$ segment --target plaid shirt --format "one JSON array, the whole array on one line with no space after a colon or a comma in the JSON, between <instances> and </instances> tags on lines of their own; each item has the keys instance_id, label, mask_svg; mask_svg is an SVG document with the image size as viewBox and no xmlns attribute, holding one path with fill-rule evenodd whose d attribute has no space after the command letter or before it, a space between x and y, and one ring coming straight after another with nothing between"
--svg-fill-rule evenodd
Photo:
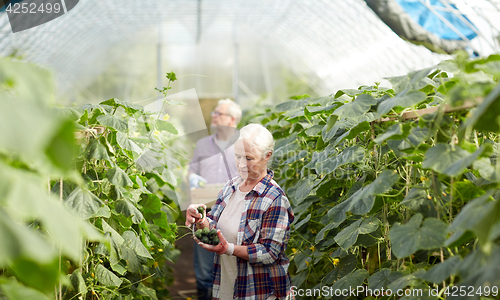
<instances>
[{"instance_id":1,"label":"plaid shirt","mask_svg":"<svg viewBox=\"0 0 500 300\"><path fill-rule=\"evenodd\" d=\"M283 191L273 179L274 172L267 170L268 174L247 194L238 230L237 245L244 245L248 247L249 261L237 257L237 267L238 273L234 288L234 298L244 300L265 299L272 294L283 299L290 294L290 277L288 272L289 260L284 253L290 236L290 225L293 221L294 217L289 201ZM242 182L242 178L238 176L229 181L222 189L215 204L207 215L211 227L215 227L218 220L227 203L238 186ZM221 275L220 255L216 254L214 265L214 279L213 294L214 300L219 300L219 294Z\"/></svg>"}]
</instances>

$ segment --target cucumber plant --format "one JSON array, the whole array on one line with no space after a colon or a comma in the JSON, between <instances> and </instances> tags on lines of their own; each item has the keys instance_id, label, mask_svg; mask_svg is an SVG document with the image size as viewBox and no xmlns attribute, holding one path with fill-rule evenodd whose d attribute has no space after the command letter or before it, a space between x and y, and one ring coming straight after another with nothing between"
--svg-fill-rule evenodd
<instances>
[{"instance_id":1,"label":"cucumber plant","mask_svg":"<svg viewBox=\"0 0 500 300\"><path fill-rule=\"evenodd\" d=\"M177 235L176 222L181 213L175 202L178 177L173 170L188 163L166 138L178 132L165 117L153 117L140 106L114 99L75 108L56 108L50 103L54 93L49 73L37 67L26 63L2 59L0 63L0 125L10 129L0 136L0 178L4 184L0 184L0 236L4 237L0 245L0 299L155 299L168 297L167 286L173 282L171 268L165 262L175 262L179 252L174 245ZM175 80L175 75L171 71L169 81Z\"/></svg>"},{"instance_id":2,"label":"cucumber plant","mask_svg":"<svg viewBox=\"0 0 500 300\"><path fill-rule=\"evenodd\" d=\"M351 89L344 89L324 97L302 96L255 113L251 120L260 122L273 133L276 144L270 167L275 171L275 179L286 191L296 215L287 252L291 259L292 284L297 289L329 287L333 290L362 287L395 291L399 289L421 290L431 298L453 296L453 290L462 287L474 287L468 299L493 298L494 294L480 294L485 287L492 291L500 285L500 232L499 171L498 156L500 147L498 111L500 103L500 88L499 84L500 55L492 55L486 58L470 59L462 52L453 59L442 62L436 66L389 79L392 88L384 88L378 84ZM336 297L329 293L322 298ZM436 295L428 292L437 289Z\"/></svg>"}]
</instances>

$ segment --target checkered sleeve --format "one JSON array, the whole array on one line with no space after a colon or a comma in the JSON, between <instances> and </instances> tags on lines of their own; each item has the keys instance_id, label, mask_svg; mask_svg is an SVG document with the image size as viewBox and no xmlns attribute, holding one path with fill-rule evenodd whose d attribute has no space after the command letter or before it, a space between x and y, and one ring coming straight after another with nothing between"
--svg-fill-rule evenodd
<instances>
[{"instance_id":1,"label":"checkered sleeve","mask_svg":"<svg viewBox=\"0 0 500 300\"><path fill-rule=\"evenodd\" d=\"M290 220L289 209L290 205L287 198L283 194L279 194L272 202L268 209L264 212L261 225L260 236L257 243L248 245L249 263L256 266L273 264L280 259L280 253L284 252L290 235Z\"/></svg>"}]
</instances>

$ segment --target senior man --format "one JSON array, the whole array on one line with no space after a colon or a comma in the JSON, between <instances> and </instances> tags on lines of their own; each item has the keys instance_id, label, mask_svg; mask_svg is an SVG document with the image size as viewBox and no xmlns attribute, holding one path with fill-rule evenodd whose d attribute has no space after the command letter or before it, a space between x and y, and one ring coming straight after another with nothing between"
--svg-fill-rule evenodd
<instances>
[{"instance_id":1,"label":"senior man","mask_svg":"<svg viewBox=\"0 0 500 300\"><path fill-rule=\"evenodd\" d=\"M229 99L220 99L217 106L211 114L212 119L211 122L212 135L201 139L197 142L195 151L189 167L188 179L190 188L200 188L200 183L219 184L224 184L234 177L238 175L238 173L234 159L234 149L233 144L240 137L236 128L241 118L242 113L239 105ZM197 283L197 288L198 298L203 300L212 298L214 254L204 249L194 242L194 259L195 275Z\"/></svg>"}]
</instances>

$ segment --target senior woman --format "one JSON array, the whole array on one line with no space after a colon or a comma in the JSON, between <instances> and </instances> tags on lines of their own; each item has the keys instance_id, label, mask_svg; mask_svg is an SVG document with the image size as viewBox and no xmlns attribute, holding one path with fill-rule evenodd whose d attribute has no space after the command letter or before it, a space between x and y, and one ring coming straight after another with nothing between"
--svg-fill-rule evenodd
<instances>
[{"instance_id":1,"label":"senior woman","mask_svg":"<svg viewBox=\"0 0 500 300\"><path fill-rule=\"evenodd\" d=\"M272 135L266 128L258 124L249 124L241 129L239 138L234 146L236 166L240 175L230 180L222 189L215 204L205 218L196 208L204 204L191 204L186 211L186 225L190 226L194 223L200 228L217 228L220 242L216 247L199 242L202 247L217 254L215 258L213 296L214 300L243 299L269 300L290 298L290 277L288 272L289 260L284 253L290 236L290 225L294 218L290 204L284 192L273 179L273 172L266 167L273 151L274 143Z\"/></svg>"}]
</instances>

